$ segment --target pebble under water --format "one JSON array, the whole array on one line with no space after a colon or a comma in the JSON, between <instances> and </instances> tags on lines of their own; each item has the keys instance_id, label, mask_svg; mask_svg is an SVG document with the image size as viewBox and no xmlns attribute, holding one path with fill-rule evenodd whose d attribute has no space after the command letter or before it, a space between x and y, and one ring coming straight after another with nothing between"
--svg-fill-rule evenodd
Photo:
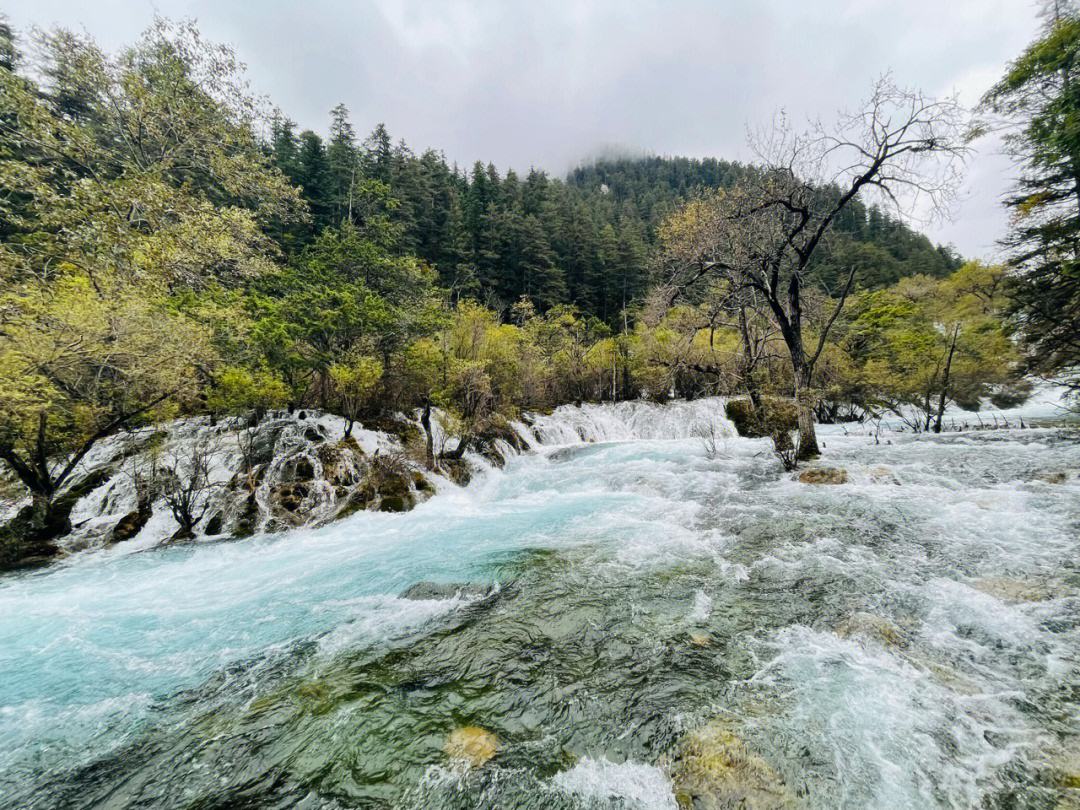
<instances>
[{"instance_id":1,"label":"pebble under water","mask_svg":"<svg viewBox=\"0 0 1080 810\"><path fill-rule=\"evenodd\" d=\"M1062 427L891 438L887 445L858 430L824 429L825 464L847 470L847 484L807 486L782 471L764 441L726 437L711 460L691 427L694 419L722 422L718 399L661 408L639 405L562 409L536 424L543 443L462 489L450 487L408 514L360 513L330 526L235 542L83 553L50 570L0 578L0 806L15 808L774 808L1080 808L1080 434Z\"/></svg>"}]
</instances>

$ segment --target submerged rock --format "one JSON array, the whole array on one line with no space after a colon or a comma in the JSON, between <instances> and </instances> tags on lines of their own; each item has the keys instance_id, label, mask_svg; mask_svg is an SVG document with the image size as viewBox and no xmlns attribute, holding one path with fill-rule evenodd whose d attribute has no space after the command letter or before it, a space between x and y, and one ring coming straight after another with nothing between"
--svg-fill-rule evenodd
<instances>
[{"instance_id":1,"label":"submerged rock","mask_svg":"<svg viewBox=\"0 0 1080 810\"><path fill-rule=\"evenodd\" d=\"M780 776L765 759L753 751L734 733L727 722L715 721L691 733L681 742L669 767L678 805L685 810L777 810L795 807L795 798Z\"/></svg>"},{"instance_id":2,"label":"submerged rock","mask_svg":"<svg viewBox=\"0 0 1080 810\"><path fill-rule=\"evenodd\" d=\"M493 586L477 583L439 583L425 580L414 583L399 594L399 598L418 601L433 600L441 600L455 598L486 598L491 597L498 593L498 589Z\"/></svg>"},{"instance_id":3,"label":"submerged rock","mask_svg":"<svg viewBox=\"0 0 1080 810\"><path fill-rule=\"evenodd\" d=\"M907 638L902 630L888 619L867 612L856 612L835 627L836 634L842 638L861 637L872 639L888 647L905 648L908 644Z\"/></svg>"},{"instance_id":4,"label":"submerged rock","mask_svg":"<svg viewBox=\"0 0 1080 810\"><path fill-rule=\"evenodd\" d=\"M498 748L498 739L494 734L482 728L475 726L466 726L454 730L447 738L444 749L450 759L466 764L472 767L481 767L496 755Z\"/></svg>"},{"instance_id":5,"label":"submerged rock","mask_svg":"<svg viewBox=\"0 0 1080 810\"><path fill-rule=\"evenodd\" d=\"M693 632L689 634L689 641L691 645L698 647L706 647L711 646L711 638L708 633L700 632Z\"/></svg>"},{"instance_id":6,"label":"submerged rock","mask_svg":"<svg viewBox=\"0 0 1080 810\"><path fill-rule=\"evenodd\" d=\"M846 483L848 479L847 471L841 468L819 467L813 467L803 471L799 474L798 479L801 483L810 484L836 485Z\"/></svg>"},{"instance_id":7,"label":"submerged rock","mask_svg":"<svg viewBox=\"0 0 1080 810\"><path fill-rule=\"evenodd\" d=\"M1009 604L1045 601L1053 597L1053 590L1046 584L1028 580L1003 577L987 577L974 580L971 584L976 589Z\"/></svg>"},{"instance_id":8,"label":"submerged rock","mask_svg":"<svg viewBox=\"0 0 1080 810\"><path fill-rule=\"evenodd\" d=\"M875 483L884 483L900 485L900 482L892 470L888 467L882 465L874 467L869 470L869 476L871 481Z\"/></svg>"},{"instance_id":9,"label":"submerged rock","mask_svg":"<svg viewBox=\"0 0 1080 810\"><path fill-rule=\"evenodd\" d=\"M1061 484L1066 483L1069 478L1069 474L1065 471L1057 470L1055 471L1045 471L1038 473L1034 476L1035 480L1051 484Z\"/></svg>"}]
</instances>

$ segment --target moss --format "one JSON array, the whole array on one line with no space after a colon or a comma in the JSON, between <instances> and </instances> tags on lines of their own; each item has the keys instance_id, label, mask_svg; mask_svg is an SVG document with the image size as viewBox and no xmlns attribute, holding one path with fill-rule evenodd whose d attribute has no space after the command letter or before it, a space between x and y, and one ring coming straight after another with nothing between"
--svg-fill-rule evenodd
<instances>
[{"instance_id":1,"label":"moss","mask_svg":"<svg viewBox=\"0 0 1080 810\"><path fill-rule=\"evenodd\" d=\"M736 399L728 401L725 408L727 417L732 421L739 435L744 437L755 438L769 437L778 432L788 432L798 429L797 412L794 402L788 399L772 397L767 397L762 400L761 413L754 410L749 399Z\"/></svg>"},{"instance_id":2,"label":"moss","mask_svg":"<svg viewBox=\"0 0 1080 810\"><path fill-rule=\"evenodd\" d=\"M679 807L689 810L731 808L747 810L777 810L795 807L795 798L777 772L760 756L751 750L723 722L714 722L686 736L678 749L671 774Z\"/></svg>"},{"instance_id":3,"label":"moss","mask_svg":"<svg viewBox=\"0 0 1080 810\"><path fill-rule=\"evenodd\" d=\"M475 726L467 726L454 730L448 737L444 747L446 754L453 760L459 761L474 767L481 767L496 755L499 746L497 737L485 729Z\"/></svg>"},{"instance_id":4,"label":"moss","mask_svg":"<svg viewBox=\"0 0 1080 810\"><path fill-rule=\"evenodd\" d=\"M391 495L382 497L379 503L378 510L385 512L393 512L398 513L407 511L412 508L412 504L408 498L398 495Z\"/></svg>"},{"instance_id":5,"label":"moss","mask_svg":"<svg viewBox=\"0 0 1080 810\"><path fill-rule=\"evenodd\" d=\"M817 467L813 467L803 471L798 477L799 481L806 484L829 485L837 485L846 483L848 479L847 471L841 468Z\"/></svg>"}]
</instances>

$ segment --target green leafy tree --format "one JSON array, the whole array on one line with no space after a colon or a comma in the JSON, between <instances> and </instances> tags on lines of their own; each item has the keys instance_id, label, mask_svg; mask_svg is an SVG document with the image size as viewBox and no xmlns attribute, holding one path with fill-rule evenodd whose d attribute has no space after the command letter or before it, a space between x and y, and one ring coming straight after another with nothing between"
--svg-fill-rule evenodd
<instances>
[{"instance_id":1,"label":"green leafy tree","mask_svg":"<svg viewBox=\"0 0 1080 810\"><path fill-rule=\"evenodd\" d=\"M1076 391L1080 391L1076 370L1080 366L1080 133L1080 16L1072 3L1056 3L1045 33L1025 50L983 100L983 108L1007 123L1006 144L1024 169L1018 184L1006 203L1013 213L1011 233L1004 242L1011 254L1010 263L1016 270L1013 292L1030 355L1030 368L1037 373L1059 376Z\"/></svg>"}]
</instances>

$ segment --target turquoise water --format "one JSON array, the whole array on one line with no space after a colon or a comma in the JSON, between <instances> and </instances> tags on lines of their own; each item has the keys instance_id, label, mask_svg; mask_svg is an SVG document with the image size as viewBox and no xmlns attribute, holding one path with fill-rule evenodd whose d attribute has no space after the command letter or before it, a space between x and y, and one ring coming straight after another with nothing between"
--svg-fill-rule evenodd
<instances>
[{"instance_id":1,"label":"turquoise water","mask_svg":"<svg viewBox=\"0 0 1080 810\"><path fill-rule=\"evenodd\" d=\"M126 553L123 548L77 555L55 569L0 579L0 805L14 807L675 807L671 757L685 735L720 716L786 787L796 805L816 807L1052 807L1066 795L1063 775L1080 768L1075 719L1080 698L1077 547L1080 522L1080 445L1068 432L1033 430L874 442L868 437L825 432L827 461L849 470L847 485L807 487L782 473L763 442L728 438L714 460L691 438L583 444L525 456L461 489L451 487L407 515L359 514L325 528L256 539ZM473 724L498 736L499 754L482 768L457 769L442 750L448 733ZM419 581L499 584L495 596L409 600L397 595ZM1073 470L1066 484L1046 483L1040 473Z\"/></svg>"}]
</instances>

